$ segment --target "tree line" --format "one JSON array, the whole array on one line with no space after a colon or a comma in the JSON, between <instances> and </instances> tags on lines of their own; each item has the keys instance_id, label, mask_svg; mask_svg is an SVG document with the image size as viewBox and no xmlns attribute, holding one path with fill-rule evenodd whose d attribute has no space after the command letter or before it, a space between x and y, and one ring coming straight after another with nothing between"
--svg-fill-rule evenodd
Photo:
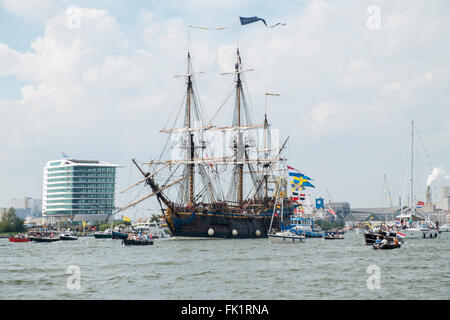
<instances>
[{"instance_id":1,"label":"tree line","mask_svg":"<svg viewBox=\"0 0 450 320\"><path fill-rule=\"evenodd\" d=\"M24 223L24 219L19 218L16 214L16 213L15 209L11 207L11 208L7 209L6 212L1 215L0 224L0 232L21 232L25 231Z\"/></svg>"}]
</instances>

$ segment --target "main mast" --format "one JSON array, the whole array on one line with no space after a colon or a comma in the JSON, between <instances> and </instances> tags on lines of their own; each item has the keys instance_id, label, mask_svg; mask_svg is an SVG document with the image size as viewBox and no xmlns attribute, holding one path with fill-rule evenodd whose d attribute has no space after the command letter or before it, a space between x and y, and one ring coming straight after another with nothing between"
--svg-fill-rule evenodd
<instances>
[{"instance_id":1,"label":"main mast","mask_svg":"<svg viewBox=\"0 0 450 320\"><path fill-rule=\"evenodd\" d=\"M238 176L238 203L241 207L243 204L243 165L242 161L244 160L243 149L242 132L240 131L241 121L241 112L240 99L241 95L242 85L240 77L240 60L239 49L237 49L237 60L235 66L235 71L237 76L236 81L236 96L237 118L238 135L237 146L237 160L241 162L237 164Z\"/></svg>"},{"instance_id":2,"label":"main mast","mask_svg":"<svg viewBox=\"0 0 450 320\"><path fill-rule=\"evenodd\" d=\"M193 132L190 131L192 123L191 122L191 106L192 84L191 77L190 62L191 64L190 58L190 54L188 50L188 61L187 84L187 125L189 137L189 149L188 147L189 154L189 158L191 162L188 165L189 187L189 203L192 204L194 203L194 168L195 164L193 163L194 157L194 141Z\"/></svg>"},{"instance_id":3,"label":"main mast","mask_svg":"<svg viewBox=\"0 0 450 320\"><path fill-rule=\"evenodd\" d=\"M264 129L264 149L267 149L267 131L268 125L266 109L265 110ZM265 191L265 197L267 200L268 196L268 176L267 172L264 173ZM267 151L265 151L264 158L267 158ZM264 164L264 171L266 171L266 164Z\"/></svg>"},{"instance_id":4,"label":"main mast","mask_svg":"<svg viewBox=\"0 0 450 320\"><path fill-rule=\"evenodd\" d=\"M414 213L415 212L414 207L414 201L413 197L414 193L413 186L413 135L414 121L412 121L411 128L411 177L410 181L411 185L411 196L410 194L411 199L410 201L412 213Z\"/></svg>"}]
</instances>

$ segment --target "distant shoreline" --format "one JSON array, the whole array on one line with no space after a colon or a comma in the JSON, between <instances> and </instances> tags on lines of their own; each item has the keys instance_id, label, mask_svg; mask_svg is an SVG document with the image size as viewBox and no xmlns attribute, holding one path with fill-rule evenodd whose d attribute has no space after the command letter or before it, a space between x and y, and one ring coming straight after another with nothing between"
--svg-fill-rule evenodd
<instances>
[{"instance_id":1,"label":"distant shoreline","mask_svg":"<svg viewBox=\"0 0 450 320\"><path fill-rule=\"evenodd\" d=\"M7 232L5 233L0 233L0 239L3 238L9 238L10 236L14 236L20 233L21 232Z\"/></svg>"}]
</instances>

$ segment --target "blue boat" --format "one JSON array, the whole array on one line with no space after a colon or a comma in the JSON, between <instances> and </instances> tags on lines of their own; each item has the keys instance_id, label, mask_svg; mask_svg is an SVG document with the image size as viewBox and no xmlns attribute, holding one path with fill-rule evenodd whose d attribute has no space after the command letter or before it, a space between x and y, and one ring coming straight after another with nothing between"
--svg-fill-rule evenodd
<instances>
[{"instance_id":1,"label":"blue boat","mask_svg":"<svg viewBox=\"0 0 450 320\"><path fill-rule=\"evenodd\" d=\"M315 231L314 226L314 219L312 218L308 218L295 215L296 216L291 216L289 222L291 223L288 225L282 225L282 230L288 230L294 233L299 235L303 235L307 238L321 238L325 236L325 235L319 232Z\"/></svg>"},{"instance_id":2,"label":"blue boat","mask_svg":"<svg viewBox=\"0 0 450 320\"><path fill-rule=\"evenodd\" d=\"M128 238L128 235L131 233L126 233L122 232L112 231L112 239L119 239L123 240Z\"/></svg>"}]
</instances>

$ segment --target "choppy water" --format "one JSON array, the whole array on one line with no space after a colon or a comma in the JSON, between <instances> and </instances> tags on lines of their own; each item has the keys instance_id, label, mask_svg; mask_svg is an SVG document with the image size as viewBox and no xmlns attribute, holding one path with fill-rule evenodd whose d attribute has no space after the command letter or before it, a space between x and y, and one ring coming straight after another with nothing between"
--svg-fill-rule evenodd
<instances>
[{"instance_id":1,"label":"choppy water","mask_svg":"<svg viewBox=\"0 0 450 320\"><path fill-rule=\"evenodd\" d=\"M184 241L156 240L154 246L121 246L121 240L85 238L74 241L61 241L53 243L9 243L7 239L0 239L0 299L228 299L446 299L450 299L450 233L441 233L437 239L420 239L407 241L401 249L376 251L364 244L362 234L347 233L344 240L307 239L304 244L270 244L267 239L245 240L188 240ZM378 265L380 272L380 289L368 289L368 278L377 275L366 273L370 265ZM69 289L73 275L66 273L68 266L78 266L80 271L80 289Z\"/></svg>"}]
</instances>

